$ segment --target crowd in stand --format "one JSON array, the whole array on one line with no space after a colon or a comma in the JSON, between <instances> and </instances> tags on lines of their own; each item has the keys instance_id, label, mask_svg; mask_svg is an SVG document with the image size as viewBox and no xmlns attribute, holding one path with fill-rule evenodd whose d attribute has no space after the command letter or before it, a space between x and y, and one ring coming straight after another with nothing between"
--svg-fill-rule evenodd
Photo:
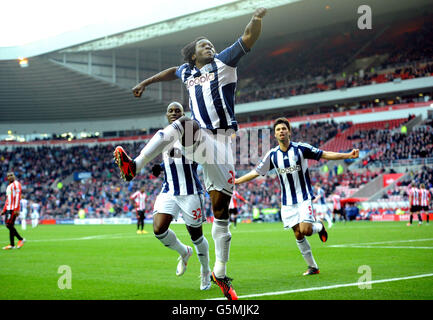
<instances>
[{"instance_id":1,"label":"crowd in stand","mask_svg":"<svg viewBox=\"0 0 433 320\"><path fill-rule=\"evenodd\" d=\"M18 147L0 153L0 165L3 182L7 171L12 168L23 185L23 197L41 204L42 210L42 218L60 217L73 218L80 209L84 209L89 217L107 217L134 214L134 206L128 197L143 184L149 197L147 212L152 213L153 203L160 191L163 177L154 177L151 173L152 164L161 162L161 157L157 158L140 173L137 178L128 183L123 182L118 175L118 170L113 161L114 144L98 144L100 145ZM429 121L406 135L388 130L372 130L365 132L355 132L351 138L356 140L354 147L380 151L369 157L367 161L384 161L391 159L426 157L433 157L433 130ZM240 194L249 201L249 205L241 204L240 213L251 212L252 206L263 207L279 206L279 181L272 175L237 187ZM328 196L335 192L337 186L345 186L349 188L358 188L376 177L377 173L368 170L362 173L348 171L341 174L332 168L327 173L311 170L311 183L321 182L323 188ZM319 147L338 133L348 128L350 123L337 123L333 121L302 124L292 129L292 141L301 141ZM241 143L237 143L237 163L236 168L238 176L254 168L267 150L262 150L264 139L269 139L269 148L276 145L271 128L267 128L269 135L265 136L259 133L257 143L246 143L252 148L247 155L257 154L257 159L241 162ZM146 141L123 144L127 151L137 155ZM427 181L432 185L432 168L427 168L412 179ZM76 173L91 172L90 177L75 180ZM210 200L207 195L205 203L206 215L211 215ZM252 131L240 130L239 135L251 135ZM4 184L0 200L4 201Z\"/></svg>"},{"instance_id":2,"label":"crowd in stand","mask_svg":"<svg viewBox=\"0 0 433 320\"><path fill-rule=\"evenodd\" d=\"M367 157L364 161L364 166L373 163L380 163L402 159L412 159L429 158L433 157L433 127L427 124L414 129L411 133L402 133L400 130L396 131L371 129L365 132L357 132L349 138L353 140L361 139L360 141L354 142L354 147L363 150L375 150L375 152Z\"/></svg>"},{"instance_id":3,"label":"crowd in stand","mask_svg":"<svg viewBox=\"0 0 433 320\"><path fill-rule=\"evenodd\" d=\"M308 116L322 114L328 114L338 112L345 112L355 110L378 108L387 106L423 102L430 101L433 96L433 91L425 90L427 91L417 94L401 95L403 96L397 95L394 97L371 99L364 101L358 101L333 104L326 106L311 107L306 109L294 108L286 110L282 113L281 111L274 111L270 110L265 114L247 114L245 115L241 114L237 117L240 122L249 122L273 120L281 116L289 118L303 117Z\"/></svg>"},{"instance_id":4,"label":"crowd in stand","mask_svg":"<svg viewBox=\"0 0 433 320\"><path fill-rule=\"evenodd\" d=\"M117 167L114 165L112 153L114 149L114 145L105 145L91 146L55 147L17 148L7 151L2 151L0 158L2 177L4 182L7 170L13 169L23 188L23 197L34 202L40 203L42 208L42 218L59 217L73 218L79 209L85 208L89 215L96 217L108 217L132 210L133 205L129 198L132 191L140 187L133 182L126 184L119 179ZM149 174L145 173L136 180L146 184L150 195L156 193L161 184L161 179L150 179ZM90 172L92 176L86 179L74 180L74 173ZM136 152L142 147L137 143L124 145L130 150ZM4 195L1 196L2 202L4 201Z\"/></svg>"},{"instance_id":5,"label":"crowd in stand","mask_svg":"<svg viewBox=\"0 0 433 320\"><path fill-rule=\"evenodd\" d=\"M41 218L74 218L80 209L84 209L88 217L108 217L134 214L134 207L128 196L144 185L149 198L147 212L152 213L153 203L160 191L163 179L162 175L156 179L151 173L152 164L161 162L160 156L146 167L133 181L126 183L119 178L117 168L113 162L112 153L114 148L113 144L101 144L94 146L85 145L73 146L62 146L16 147L10 150L2 151L0 157L0 163L3 182L7 172L12 168L23 187L23 197L31 201L41 203ZM273 176L239 186L238 191L249 201L249 205L240 206L240 212L251 212L252 206L263 207L279 206L279 181ZM293 141L304 141L316 146L322 145L326 140L331 138L340 130L344 130L349 124L339 124L332 122L327 122L301 125L293 130ZM329 176L325 179L320 175L312 173L312 184L318 181L324 182L324 187L329 195L347 176ZM124 144L125 149L135 155L144 146L144 142ZM205 200L206 213L209 217L211 213L209 196ZM251 170L258 162L244 165L243 170ZM76 179L78 173L90 173L89 177ZM356 186L365 181L354 176L353 180ZM0 198L4 202L4 191ZM243 169L239 166L238 176ZM262 138L257 146L261 148Z\"/></svg>"},{"instance_id":6,"label":"crowd in stand","mask_svg":"<svg viewBox=\"0 0 433 320\"><path fill-rule=\"evenodd\" d=\"M353 54L359 50L367 43L372 40L372 35L360 32L345 33L341 35L318 38L303 42L295 41L292 48L285 53L272 57L268 61L266 68L263 68L263 59L259 61L262 70L260 74L252 73L250 65L243 71L245 82L237 92L237 103L244 103L319 92L344 88L356 87L371 84L393 81L398 78L402 80L429 76L433 75L433 41L431 35L433 31L431 21L433 17L428 17L420 28L411 32L407 32L400 36L394 36L395 32L401 26L395 25L358 54L357 58L373 57L381 55L386 57L385 61L379 62L365 70L361 70L348 74L343 70L353 58ZM320 52L321 56L315 56L316 52Z\"/></svg>"},{"instance_id":7,"label":"crowd in stand","mask_svg":"<svg viewBox=\"0 0 433 320\"><path fill-rule=\"evenodd\" d=\"M252 90L250 89L244 93L240 90L237 97L237 103L246 103L256 101L266 100L308 94L332 90L362 86L372 84L390 82L399 79L403 80L429 76L433 75L433 63L429 63L424 66L414 63L408 63L406 66L384 73L379 74L373 69L369 71L347 75L334 75L323 80L307 81L294 85L289 83L286 85L281 85L281 83L277 85L259 88Z\"/></svg>"},{"instance_id":8,"label":"crowd in stand","mask_svg":"<svg viewBox=\"0 0 433 320\"><path fill-rule=\"evenodd\" d=\"M397 182L393 188L388 189L386 193L381 197L384 199L390 199L391 197L395 197L401 200L408 200L408 190L409 184L413 182L418 188L421 183L424 183L426 189L429 190L433 195L433 167L429 166L422 166L419 170L415 171L409 171L409 175L403 180Z\"/></svg>"},{"instance_id":9,"label":"crowd in stand","mask_svg":"<svg viewBox=\"0 0 433 320\"><path fill-rule=\"evenodd\" d=\"M152 213L153 203L160 191L163 179L162 175L157 178L152 175L150 169L154 163L160 163L161 157L157 158L140 173L137 178L128 183L123 182L118 175L118 170L113 161L114 144L101 144L94 146L86 145L70 146L66 145L58 146L16 147L1 152L0 161L2 179L5 181L6 173L12 168L23 187L23 197L31 201L41 204L41 218L53 218L57 217L74 218L79 209L84 209L89 217L108 217L134 213L133 203L129 199L130 195L144 185L149 198L147 212ZM321 145L340 131L346 129L349 124L338 124L332 121L310 124L305 124L293 129L293 141L304 141L316 146ZM254 206L265 207L279 205L279 184L276 179L270 178L259 182L254 182L254 187L246 185L239 187L239 192ZM126 150L132 154L138 154L146 141L138 143L123 144ZM251 170L258 162L235 166L241 170ZM259 144L249 144L261 151L261 147L263 139L262 135L258 135ZM205 197L207 215L211 214L209 197ZM91 173L88 177L81 179L75 179L78 173ZM240 208L241 213L250 211L252 207L245 206ZM274 146L275 142L272 134L266 138L270 139L270 146ZM4 202L4 192L1 193L0 198ZM238 164L240 158L238 148Z\"/></svg>"}]
</instances>

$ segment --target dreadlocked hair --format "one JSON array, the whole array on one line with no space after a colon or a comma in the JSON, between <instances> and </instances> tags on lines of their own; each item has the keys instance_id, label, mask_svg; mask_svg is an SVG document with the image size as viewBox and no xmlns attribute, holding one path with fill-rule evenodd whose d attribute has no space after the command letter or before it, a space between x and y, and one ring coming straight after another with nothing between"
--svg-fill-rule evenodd
<instances>
[{"instance_id":1,"label":"dreadlocked hair","mask_svg":"<svg viewBox=\"0 0 433 320\"><path fill-rule=\"evenodd\" d=\"M183 47L181 51L182 57L183 55L183 60L189 64L191 68L193 68L195 64L195 62L196 61L192 60L192 56L195 54L195 50L196 44L197 42L203 39L207 39L206 38L202 36L197 38Z\"/></svg>"}]
</instances>

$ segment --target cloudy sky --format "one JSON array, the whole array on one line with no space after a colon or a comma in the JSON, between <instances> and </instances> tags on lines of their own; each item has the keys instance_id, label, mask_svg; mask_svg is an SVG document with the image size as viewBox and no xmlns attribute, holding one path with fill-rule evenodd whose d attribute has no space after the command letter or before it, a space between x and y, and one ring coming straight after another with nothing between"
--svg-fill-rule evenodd
<instances>
[{"instance_id":1,"label":"cloudy sky","mask_svg":"<svg viewBox=\"0 0 433 320\"><path fill-rule=\"evenodd\" d=\"M82 30L90 30L94 28L103 28L107 35L153 23L178 16L231 2L235 0L206 0L202 1L184 0L160 0L156 1L142 0L67 0L22 0L14 1L10 0L0 2L0 47L20 46L48 38Z\"/></svg>"}]
</instances>

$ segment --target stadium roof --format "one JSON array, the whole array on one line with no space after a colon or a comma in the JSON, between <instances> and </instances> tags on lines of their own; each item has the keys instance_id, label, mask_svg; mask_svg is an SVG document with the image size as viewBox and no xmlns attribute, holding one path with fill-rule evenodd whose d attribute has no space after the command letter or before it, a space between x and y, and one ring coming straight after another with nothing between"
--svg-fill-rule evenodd
<instances>
[{"instance_id":1,"label":"stadium roof","mask_svg":"<svg viewBox=\"0 0 433 320\"><path fill-rule=\"evenodd\" d=\"M0 60L16 59L20 57L31 57L55 51L76 52L103 50L127 46L134 47L175 46L182 45L190 41L193 35L204 35L210 38L216 43L226 41L226 34L232 34L234 29L240 32L245 26L245 22L257 7L263 6L269 9L269 15L272 19L266 19L266 25L263 29L262 38L271 37L321 28L328 25L352 20L355 25L359 15L357 11L358 6L366 4L363 0L258 0L240 0L238 1L224 1L223 5L148 24L127 31L121 30L111 30L111 35L107 35L107 30L98 29L94 30L84 29L78 32L70 32L59 36L18 47L0 48ZM432 0L370 0L368 4L372 9L373 18L382 14L396 12L431 5Z\"/></svg>"},{"instance_id":2,"label":"stadium roof","mask_svg":"<svg viewBox=\"0 0 433 320\"><path fill-rule=\"evenodd\" d=\"M268 0L242 0L219 7L210 9L136 29L68 48L63 51L70 52L104 50L122 46L139 47L159 47L183 45L191 41L194 35L205 35L216 43L227 41L227 35L233 34L234 29L242 32L249 17L258 6L267 7L271 18L267 19L262 31L261 39L271 38L304 31L318 29L329 25L352 20L354 27L360 15L356 9L360 6L366 4L364 0ZM432 0L370 0L368 4L372 10L374 24L374 17L379 15L402 11L408 9L418 8L431 4Z\"/></svg>"},{"instance_id":3,"label":"stadium roof","mask_svg":"<svg viewBox=\"0 0 433 320\"><path fill-rule=\"evenodd\" d=\"M31 57L55 51L63 50L67 52L79 52L111 49L172 33L211 23L223 21L252 13L257 7L262 6L269 8L288 4L301 0L243 0L239 1L229 0L218 0L210 2L194 3L194 9L188 1L184 6L173 5L174 9L160 8L160 21L155 20L155 16L150 16L144 9L141 19L149 23L136 23L133 28L134 23L87 26L75 31L69 32L22 46L0 48L0 60L16 59L20 57ZM158 5L166 5L167 0ZM155 9L151 10L150 14L154 13ZM157 4L151 6L158 8ZM215 3L220 3L216 8Z\"/></svg>"},{"instance_id":4,"label":"stadium roof","mask_svg":"<svg viewBox=\"0 0 433 320\"><path fill-rule=\"evenodd\" d=\"M19 68L16 61L0 61L0 124L13 124L39 122L74 121L129 118L134 119L137 113L150 120L162 114L165 106L164 102L147 97L138 100L131 97L130 91L113 84L107 83L88 75L78 73L37 56L49 51L60 52L93 52L113 48L170 48L183 45L197 36L204 35L210 38L215 43L226 43L236 37L236 32L240 35L255 8L262 6L269 8L268 16L264 24L260 42L285 36L289 34L312 30L342 22L352 23L355 29L359 15L357 11L358 6L364 4L363 0L318 0L241 0L218 7L159 22L114 35L72 45L59 41L56 48L42 45L31 48L37 57L31 59L29 68ZM394 0L369 0L373 15L373 29L376 17L382 14L397 13L409 9L421 11L423 6L430 4L431 0L398 1Z\"/></svg>"}]
</instances>

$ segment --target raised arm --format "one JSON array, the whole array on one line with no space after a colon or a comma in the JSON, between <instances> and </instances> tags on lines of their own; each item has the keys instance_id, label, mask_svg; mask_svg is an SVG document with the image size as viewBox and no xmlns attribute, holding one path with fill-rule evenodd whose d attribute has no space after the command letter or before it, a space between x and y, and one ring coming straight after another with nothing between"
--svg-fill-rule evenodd
<instances>
[{"instance_id":1,"label":"raised arm","mask_svg":"<svg viewBox=\"0 0 433 320\"><path fill-rule=\"evenodd\" d=\"M323 151L322 155L321 156L322 159L331 160L336 160L351 159L355 159L359 157L359 149L353 149L351 152L347 153L340 153L328 151Z\"/></svg>"},{"instance_id":2,"label":"raised arm","mask_svg":"<svg viewBox=\"0 0 433 320\"><path fill-rule=\"evenodd\" d=\"M235 180L235 184L241 184L252 180L258 177L259 175L255 169L254 169L250 171L250 172L239 178L236 178Z\"/></svg>"},{"instance_id":3,"label":"raised arm","mask_svg":"<svg viewBox=\"0 0 433 320\"><path fill-rule=\"evenodd\" d=\"M142 94L147 86L153 83L155 83L165 81L171 81L177 79L177 78L176 74L175 74L178 67L171 67L160 72L151 77L144 80L133 88L132 91L135 97L141 97Z\"/></svg>"},{"instance_id":4,"label":"raised arm","mask_svg":"<svg viewBox=\"0 0 433 320\"><path fill-rule=\"evenodd\" d=\"M262 22L261 22L263 17L265 16L267 10L264 8L258 8L254 13L249 23L248 23L242 36L242 40L246 46L250 49L251 49L254 44L259 37L261 33Z\"/></svg>"}]
</instances>

